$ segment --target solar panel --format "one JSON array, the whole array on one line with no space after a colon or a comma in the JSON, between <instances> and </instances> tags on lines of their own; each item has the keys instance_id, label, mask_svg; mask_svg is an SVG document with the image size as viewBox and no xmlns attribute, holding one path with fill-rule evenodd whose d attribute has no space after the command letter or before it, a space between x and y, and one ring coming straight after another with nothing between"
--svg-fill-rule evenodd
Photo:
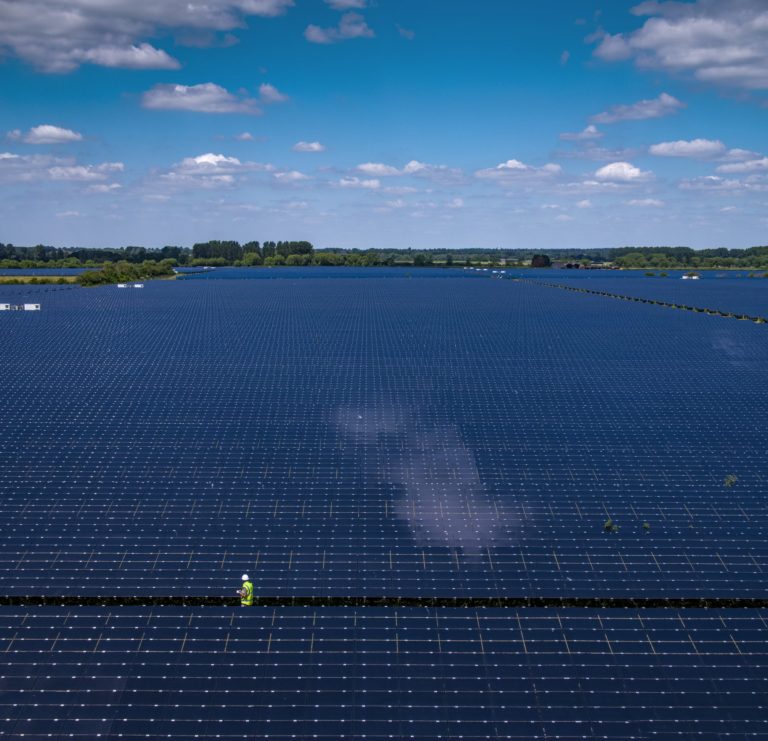
<instances>
[{"instance_id":1,"label":"solar panel","mask_svg":"<svg viewBox=\"0 0 768 741\"><path fill-rule=\"evenodd\" d=\"M599 611L365 610L353 613L334 610L195 610L97 609L22 611L0 610L0 636L7 661L1 669L3 730L19 735L208 736L302 737L531 738L629 738L710 736L759 737L768 732L766 718L755 700L767 692L765 611L660 611L607 613Z\"/></svg>"},{"instance_id":2,"label":"solar panel","mask_svg":"<svg viewBox=\"0 0 768 741\"><path fill-rule=\"evenodd\" d=\"M16 302L19 290L34 291L43 312L6 312L0 319L5 434L0 440L0 598L0 651L6 651L6 733L307 737L628 738L763 735L764 610L446 607L450 600L532 598L674 599L762 599L768 553L764 499L768 349L764 327L513 281L483 280L467 271L314 269L236 271L218 269L199 277L148 283L144 289L1 286L0 301ZM284 601L243 611L227 606L246 571L258 597ZM221 597L221 607L151 607L151 598ZM66 607L8 606L23 597L70 597ZM59 704L41 697L58 671ZM124 601L111 607L78 607L101 596ZM398 597L424 599L424 607L396 607ZM384 598L381 607L353 607L362 598ZM333 599L347 607L310 606L310 599Z\"/></svg>"},{"instance_id":3,"label":"solar panel","mask_svg":"<svg viewBox=\"0 0 768 741\"><path fill-rule=\"evenodd\" d=\"M768 279L763 277L765 271L743 273L703 271L699 280L684 280L685 272L677 270L662 277L658 271L648 271L653 275L645 275L640 271L633 270L625 272L577 271L547 271L538 271L537 278L577 287L586 287L592 290L607 291L644 298L762 317L768 316Z\"/></svg>"}]
</instances>

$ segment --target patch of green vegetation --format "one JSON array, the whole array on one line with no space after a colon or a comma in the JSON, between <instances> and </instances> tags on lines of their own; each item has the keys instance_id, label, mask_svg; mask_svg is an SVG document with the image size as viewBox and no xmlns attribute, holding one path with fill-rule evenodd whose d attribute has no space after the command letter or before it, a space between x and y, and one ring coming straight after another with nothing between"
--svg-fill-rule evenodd
<instances>
[{"instance_id":1,"label":"patch of green vegetation","mask_svg":"<svg viewBox=\"0 0 768 741\"><path fill-rule=\"evenodd\" d=\"M619 526L610 518L604 522L603 528L605 532L614 533L618 532Z\"/></svg>"},{"instance_id":2,"label":"patch of green vegetation","mask_svg":"<svg viewBox=\"0 0 768 741\"><path fill-rule=\"evenodd\" d=\"M54 284L63 284L74 283L78 280L76 276L25 276L0 276L0 284L11 285L20 285L24 284L31 285Z\"/></svg>"},{"instance_id":3,"label":"patch of green vegetation","mask_svg":"<svg viewBox=\"0 0 768 741\"><path fill-rule=\"evenodd\" d=\"M725 477L723 483L726 488L731 488L738 482L738 478L735 474L730 474Z\"/></svg>"},{"instance_id":4,"label":"patch of green vegetation","mask_svg":"<svg viewBox=\"0 0 768 741\"><path fill-rule=\"evenodd\" d=\"M121 262L106 264L101 270L85 272L78 277L78 283L83 286L89 286L102 285L170 277L175 277L172 260L164 260L159 262L148 261L138 264L134 264L126 262Z\"/></svg>"}]
</instances>

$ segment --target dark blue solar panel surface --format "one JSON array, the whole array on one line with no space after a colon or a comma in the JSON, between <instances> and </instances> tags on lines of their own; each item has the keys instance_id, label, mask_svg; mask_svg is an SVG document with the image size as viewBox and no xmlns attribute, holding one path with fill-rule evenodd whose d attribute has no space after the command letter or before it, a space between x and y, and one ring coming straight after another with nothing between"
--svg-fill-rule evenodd
<instances>
[{"instance_id":1,"label":"dark blue solar panel surface","mask_svg":"<svg viewBox=\"0 0 768 741\"><path fill-rule=\"evenodd\" d=\"M765 611L756 611L557 611L379 610L349 611L253 610L39 609L33 613L5 608L0 611L0 646L11 660L0 667L0 732L28 737L57 736L299 738L384 738L753 739L768 737L764 698L768 689Z\"/></svg>"},{"instance_id":2,"label":"dark blue solar panel surface","mask_svg":"<svg viewBox=\"0 0 768 741\"><path fill-rule=\"evenodd\" d=\"M535 271L535 278L561 284L646 298L704 308L764 317L768 317L768 278L762 277L766 271L759 271L752 274L746 273L703 271L699 280L682 279L685 272L680 271L669 273L667 277L658 276L658 270L653 277L644 275L642 271L591 271L551 270L547 271Z\"/></svg>"},{"instance_id":3,"label":"dark blue solar panel surface","mask_svg":"<svg viewBox=\"0 0 768 741\"><path fill-rule=\"evenodd\" d=\"M767 561L764 466L768 344L764 327L505 281L388 278L151 282L143 289L50 290L41 313L3 316L6 437L2 439L2 536L3 592L27 595L53 580L61 594L211 593L224 588L231 575L250 569L258 594L592 594L695 595L761 594ZM617 534L603 531L609 517L621 527ZM738 475L736 487L724 489L724 476Z\"/></svg>"},{"instance_id":4,"label":"dark blue solar panel surface","mask_svg":"<svg viewBox=\"0 0 768 741\"><path fill-rule=\"evenodd\" d=\"M43 311L1 313L4 433L0 441L0 595L231 596L245 570L260 596L495 596L763 597L768 562L765 457L768 402L768 330L763 326L453 271L252 271L265 279L248 280L219 269L204 278L149 283L142 289L0 286L0 300L39 300ZM764 614L760 612L529 610L263 610L140 608L7 608L1 611L8 732L148 734L178 734L360 737L369 722L371 737L680 737L743 738L763 735ZM127 691L158 692L141 667L175 688L221 693L246 683L249 696L215 697L215 708L165 695L132 704ZM21 695L20 676L43 693L53 666L70 667L65 712ZM90 677L101 677L119 696L87 699ZM408 615L411 644L401 634L397 615ZM375 671L367 665L366 637L372 635ZM225 632L240 642L231 659ZM279 644L265 662L270 632ZM312 641L333 646L325 657ZM109 633L105 613L121 630ZM313 704L316 688L329 694ZM605 532L609 517L620 529Z\"/></svg>"}]
</instances>

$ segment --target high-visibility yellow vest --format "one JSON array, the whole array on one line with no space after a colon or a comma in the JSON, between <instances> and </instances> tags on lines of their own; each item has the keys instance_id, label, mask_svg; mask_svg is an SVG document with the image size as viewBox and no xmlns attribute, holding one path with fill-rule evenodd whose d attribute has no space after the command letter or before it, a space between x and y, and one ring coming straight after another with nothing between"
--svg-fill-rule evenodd
<instances>
[{"instance_id":1,"label":"high-visibility yellow vest","mask_svg":"<svg viewBox=\"0 0 768 741\"><path fill-rule=\"evenodd\" d=\"M241 606L253 606L253 585L251 581L245 581L242 588L244 593L241 597Z\"/></svg>"}]
</instances>

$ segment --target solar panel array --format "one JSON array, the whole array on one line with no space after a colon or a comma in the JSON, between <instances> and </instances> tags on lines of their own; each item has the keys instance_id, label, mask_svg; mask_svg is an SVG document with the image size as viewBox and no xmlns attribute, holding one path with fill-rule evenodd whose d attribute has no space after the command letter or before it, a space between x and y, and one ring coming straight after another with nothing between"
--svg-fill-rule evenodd
<instances>
[{"instance_id":1,"label":"solar panel array","mask_svg":"<svg viewBox=\"0 0 768 741\"><path fill-rule=\"evenodd\" d=\"M765 270L749 274L738 274L705 272L699 280L682 279L685 272L680 271L663 276L656 272L650 277L639 271L614 272L595 271L551 270L546 274L538 270L537 278L566 285L589 288L593 290L613 292L638 297L756 316L768 316L768 278L763 277Z\"/></svg>"},{"instance_id":2,"label":"solar panel array","mask_svg":"<svg viewBox=\"0 0 768 741\"><path fill-rule=\"evenodd\" d=\"M515 282L471 279L463 272L340 270L333 274L309 270L253 272L273 280L215 279L228 271L178 281L148 283L143 291L0 286L0 297L33 289L44 310L0 316L5 435L0 439L0 596L232 596L247 571L259 597L705 597L762 598L767 561L765 478L768 347L765 327ZM147 735L262 735L272 737L650 737L755 737L763 734L765 613L760 610L500 610L356 608L42 608L0 607L0 649L6 659L4 727L8 732ZM66 709L40 699L52 686Z\"/></svg>"},{"instance_id":3,"label":"solar panel array","mask_svg":"<svg viewBox=\"0 0 768 741\"><path fill-rule=\"evenodd\" d=\"M637 739L660 738L764 738L768 733L764 699L768 690L765 611L657 611L605 613L590 611L399 611L367 609L361 612L277 610L102 610L82 608L76 610L0 611L0 645L11 660L0 666L0 732L27 737L62 736L258 738L420 738L582 738Z\"/></svg>"}]
</instances>

